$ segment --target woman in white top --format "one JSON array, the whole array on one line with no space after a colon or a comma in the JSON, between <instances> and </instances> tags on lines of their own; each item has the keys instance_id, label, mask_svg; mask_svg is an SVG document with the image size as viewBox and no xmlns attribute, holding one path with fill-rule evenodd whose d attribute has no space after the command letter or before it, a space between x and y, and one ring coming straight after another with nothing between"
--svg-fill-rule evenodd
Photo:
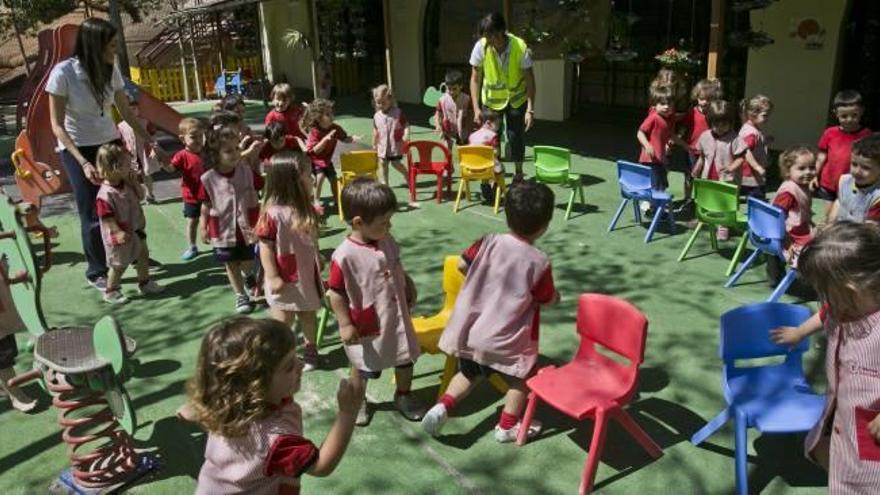
<instances>
[{"instance_id":1,"label":"woman in white top","mask_svg":"<svg viewBox=\"0 0 880 495\"><path fill-rule=\"evenodd\" d=\"M166 162L168 157L130 111L127 98L123 90L124 82L115 60L119 41L116 28L106 20L88 17L80 26L73 56L56 64L52 69L45 88L50 97L50 116L53 132L57 139L61 160L74 193L80 219L83 249L88 265L85 276L91 285L103 291L106 285L107 267L98 218L95 209L95 200L101 181L94 164L97 151L101 145L121 139L111 114L113 105L122 117L146 143L151 143L161 161Z\"/></svg>"}]
</instances>

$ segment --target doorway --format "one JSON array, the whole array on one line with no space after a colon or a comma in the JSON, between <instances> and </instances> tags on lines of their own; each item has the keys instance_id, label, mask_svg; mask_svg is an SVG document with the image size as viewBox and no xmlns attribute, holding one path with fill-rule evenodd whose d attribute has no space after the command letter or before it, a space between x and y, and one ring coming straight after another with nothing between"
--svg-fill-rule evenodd
<instances>
[{"instance_id":1,"label":"doorway","mask_svg":"<svg viewBox=\"0 0 880 495\"><path fill-rule=\"evenodd\" d=\"M843 25L842 40L842 62L837 90L852 89L860 91L865 103L865 114L862 120L862 124L872 129L880 129L880 3L875 0L851 0L847 20ZM837 123L830 118L829 124Z\"/></svg>"}]
</instances>

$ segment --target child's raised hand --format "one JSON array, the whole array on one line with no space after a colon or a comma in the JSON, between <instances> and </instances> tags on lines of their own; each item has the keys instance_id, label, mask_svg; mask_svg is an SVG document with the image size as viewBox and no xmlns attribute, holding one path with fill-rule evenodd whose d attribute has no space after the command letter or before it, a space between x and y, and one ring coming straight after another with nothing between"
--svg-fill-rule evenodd
<instances>
[{"instance_id":1,"label":"child's raised hand","mask_svg":"<svg viewBox=\"0 0 880 495\"><path fill-rule=\"evenodd\" d=\"M360 406L361 401L364 400L364 394L365 390L362 382L357 384L346 378L341 378L338 385L337 392L337 400L339 412L353 415L356 414Z\"/></svg>"},{"instance_id":2,"label":"child's raised hand","mask_svg":"<svg viewBox=\"0 0 880 495\"><path fill-rule=\"evenodd\" d=\"M358 333L356 328L350 323L346 325L342 325L339 330L340 334L340 338L345 345L355 345L360 342Z\"/></svg>"},{"instance_id":3,"label":"child's raised hand","mask_svg":"<svg viewBox=\"0 0 880 495\"><path fill-rule=\"evenodd\" d=\"M870 433L874 437L875 441L880 442L880 414L878 414L867 426Z\"/></svg>"},{"instance_id":4,"label":"child's raised hand","mask_svg":"<svg viewBox=\"0 0 880 495\"><path fill-rule=\"evenodd\" d=\"M798 327L784 326L770 330L770 340L776 344L793 347L800 343L803 337L798 328Z\"/></svg>"}]
</instances>

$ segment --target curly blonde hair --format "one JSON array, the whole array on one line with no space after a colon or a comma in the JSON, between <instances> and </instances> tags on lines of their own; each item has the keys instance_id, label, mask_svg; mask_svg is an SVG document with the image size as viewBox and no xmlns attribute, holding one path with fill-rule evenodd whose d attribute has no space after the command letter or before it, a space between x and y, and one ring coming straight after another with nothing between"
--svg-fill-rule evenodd
<instances>
[{"instance_id":1,"label":"curly blonde hair","mask_svg":"<svg viewBox=\"0 0 880 495\"><path fill-rule=\"evenodd\" d=\"M321 98L317 98L308 104L301 120L300 125L303 131L307 132L313 128L318 128L320 117L326 114L333 115L334 103L333 101Z\"/></svg>"},{"instance_id":2,"label":"curly blonde hair","mask_svg":"<svg viewBox=\"0 0 880 495\"><path fill-rule=\"evenodd\" d=\"M270 414L273 406L268 400L269 389L274 373L286 355L295 348L295 340L290 328L273 319L254 319L241 317L227 320L216 324L203 339L200 347L195 375L187 384L187 392L195 420L209 431L227 437L242 436L248 432L249 424Z\"/></svg>"},{"instance_id":3,"label":"curly blonde hair","mask_svg":"<svg viewBox=\"0 0 880 495\"><path fill-rule=\"evenodd\" d=\"M115 142L111 142L102 145L98 150L95 161L95 165L98 171L105 177L120 170L125 162L128 152L124 146ZM130 163L130 156L128 156L128 163Z\"/></svg>"},{"instance_id":4,"label":"curly blonde hair","mask_svg":"<svg viewBox=\"0 0 880 495\"><path fill-rule=\"evenodd\" d=\"M805 145L798 145L783 152L779 158L779 166L781 177L784 179L788 177L790 169L797 161L800 157L807 157L815 163L817 159L817 152L810 147Z\"/></svg>"}]
</instances>

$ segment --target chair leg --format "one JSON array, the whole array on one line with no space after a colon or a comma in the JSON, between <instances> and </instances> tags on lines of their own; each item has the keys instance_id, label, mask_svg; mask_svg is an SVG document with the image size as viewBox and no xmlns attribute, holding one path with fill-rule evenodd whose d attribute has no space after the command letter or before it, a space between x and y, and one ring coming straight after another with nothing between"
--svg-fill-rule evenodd
<instances>
[{"instance_id":1,"label":"chair leg","mask_svg":"<svg viewBox=\"0 0 880 495\"><path fill-rule=\"evenodd\" d=\"M572 188L567 206L565 217L566 222L567 221L569 220L573 204L577 191L573 188Z\"/></svg>"},{"instance_id":2,"label":"chair leg","mask_svg":"<svg viewBox=\"0 0 880 495\"><path fill-rule=\"evenodd\" d=\"M442 173L438 175L437 176L437 182L436 201L439 205L441 202L441 200L443 192L443 175Z\"/></svg>"},{"instance_id":3,"label":"chair leg","mask_svg":"<svg viewBox=\"0 0 880 495\"><path fill-rule=\"evenodd\" d=\"M776 302L781 296L785 294L787 290L797 277L797 271L793 269L788 271L783 279L782 279L768 299L767 302Z\"/></svg>"},{"instance_id":4,"label":"chair leg","mask_svg":"<svg viewBox=\"0 0 880 495\"><path fill-rule=\"evenodd\" d=\"M641 201L633 199L634 218L635 222L637 225L641 225L642 221L640 206L640 202Z\"/></svg>"},{"instance_id":5,"label":"chair leg","mask_svg":"<svg viewBox=\"0 0 880 495\"><path fill-rule=\"evenodd\" d=\"M625 410L618 408L614 413L614 417L620 424L646 451L651 457L656 459L663 455L663 452L659 445L643 430Z\"/></svg>"},{"instance_id":6,"label":"chair leg","mask_svg":"<svg viewBox=\"0 0 880 495\"><path fill-rule=\"evenodd\" d=\"M730 277L723 287L728 288L733 286L739 279L751 266L757 258L761 251L756 249L746 260L740 267L733 276Z\"/></svg>"},{"instance_id":7,"label":"chair leg","mask_svg":"<svg viewBox=\"0 0 880 495\"><path fill-rule=\"evenodd\" d=\"M735 441L736 491L737 495L747 495L748 489L747 456L748 451L747 430L747 420L744 412L737 410L735 416Z\"/></svg>"},{"instance_id":8,"label":"chair leg","mask_svg":"<svg viewBox=\"0 0 880 495\"><path fill-rule=\"evenodd\" d=\"M588 454L588 458L583 471L579 494L583 495L591 492L594 482L595 476L602 450L604 446L607 426L606 411L601 408L597 408L594 420L594 426L591 443Z\"/></svg>"},{"instance_id":9,"label":"chair leg","mask_svg":"<svg viewBox=\"0 0 880 495\"><path fill-rule=\"evenodd\" d=\"M410 172L408 175L408 186L410 194L410 201L415 203L416 197L415 188L416 176L414 173Z\"/></svg>"},{"instance_id":10,"label":"chair leg","mask_svg":"<svg viewBox=\"0 0 880 495\"><path fill-rule=\"evenodd\" d=\"M644 239L644 243L649 243L653 236L660 219L662 215L662 210L665 206L662 204L657 204L655 208L655 213Z\"/></svg>"},{"instance_id":11,"label":"chair leg","mask_svg":"<svg viewBox=\"0 0 880 495\"><path fill-rule=\"evenodd\" d=\"M497 215L501 205L501 197L505 194L506 190L505 184L503 176L496 178L496 190L495 197L494 214Z\"/></svg>"},{"instance_id":12,"label":"chair leg","mask_svg":"<svg viewBox=\"0 0 880 495\"><path fill-rule=\"evenodd\" d=\"M317 348L320 349L323 338L326 328L329 314L329 310L327 306L322 306L320 312L318 325L316 335L316 341L315 343Z\"/></svg>"},{"instance_id":13,"label":"chair leg","mask_svg":"<svg viewBox=\"0 0 880 495\"><path fill-rule=\"evenodd\" d=\"M577 184L579 195L580 202L583 206L584 205L586 204L585 199L585 197L582 184L579 179L578 181L578 186Z\"/></svg>"},{"instance_id":14,"label":"chair leg","mask_svg":"<svg viewBox=\"0 0 880 495\"><path fill-rule=\"evenodd\" d=\"M679 262L683 261L688 252L691 248L699 232L704 224L701 222L699 222L696 227L686 244L678 259Z\"/></svg>"},{"instance_id":15,"label":"chair leg","mask_svg":"<svg viewBox=\"0 0 880 495\"><path fill-rule=\"evenodd\" d=\"M726 276L730 276L733 272L735 268L737 263L741 257L743 252L744 252L749 234L747 230L743 235L736 250L732 259L725 273Z\"/></svg>"},{"instance_id":16,"label":"chair leg","mask_svg":"<svg viewBox=\"0 0 880 495\"><path fill-rule=\"evenodd\" d=\"M717 236L717 227L715 228L710 229L710 243L713 250L717 251L719 250L719 246Z\"/></svg>"},{"instance_id":17,"label":"chair leg","mask_svg":"<svg viewBox=\"0 0 880 495\"><path fill-rule=\"evenodd\" d=\"M693 445L698 445L727 423L730 418L730 410L725 409L698 431L694 433L690 440Z\"/></svg>"},{"instance_id":18,"label":"chair leg","mask_svg":"<svg viewBox=\"0 0 880 495\"><path fill-rule=\"evenodd\" d=\"M528 430L532 420L538 399L537 395L533 392L530 392L528 398L527 406L523 416L517 438L517 445L521 446L526 443L528 436Z\"/></svg>"},{"instance_id":19,"label":"chair leg","mask_svg":"<svg viewBox=\"0 0 880 495\"><path fill-rule=\"evenodd\" d=\"M490 383L499 393L503 395L507 393L509 389L509 386L505 380L497 373L491 373L488 378L488 380Z\"/></svg>"},{"instance_id":20,"label":"chair leg","mask_svg":"<svg viewBox=\"0 0 880 495\"><path fill-rule=\"evenodd\" d=\"M437 399L439 400L445 392L448 386L456 372L457 368L457 360L454 356L447 355L446 357L443 374L442 374L440 386L438 392Z\"/></svg>"},{"instance_id":21,"label":"chair leg","mask_svg":"<svg viewBox=\"0 0 880 495\"><path fill-rule=\"evenodd\" d=\"M608 227L607 231L610 232L615 228L616 224L621 216L626 205L629 200L625 198L623 198L611 222Z\"/></svg>"},{"instance_id":22,"label":"chair leg","mask_svg":"<svg viewBox=\"0 0 880 495\"><path fill-rule=\"evenodd\" d=\"M341 193L343 189L344 185L343 181L339 180L337 187L337 199L336 197L337 204L338 214L341 221L344 221L343 209L341 199Z\"/></svg>"},{"instance_id":23,"label":"chair leg","mask_svg":"<svg viewBox=\"0 0 880 495\"><path fill-rule=\"evenodd\" d=\"M462 194L464 190L467 186L466 185L467 181L464 179L460 179L458 191L454 205L454 213L458 212L460 202Z\"/></svg>"},{"instance_id":24,"label":"chair leg","mask_svg":"<svg viewBox=\"0 0 880 495\"><path fill-rule=\"evenodd\" d=\"M668 218L670 231L670 235L674 235L676 231L676 226L674 212L672 208L670 203L667 203L665 210Z\"/></svg>"}]
</instances>

